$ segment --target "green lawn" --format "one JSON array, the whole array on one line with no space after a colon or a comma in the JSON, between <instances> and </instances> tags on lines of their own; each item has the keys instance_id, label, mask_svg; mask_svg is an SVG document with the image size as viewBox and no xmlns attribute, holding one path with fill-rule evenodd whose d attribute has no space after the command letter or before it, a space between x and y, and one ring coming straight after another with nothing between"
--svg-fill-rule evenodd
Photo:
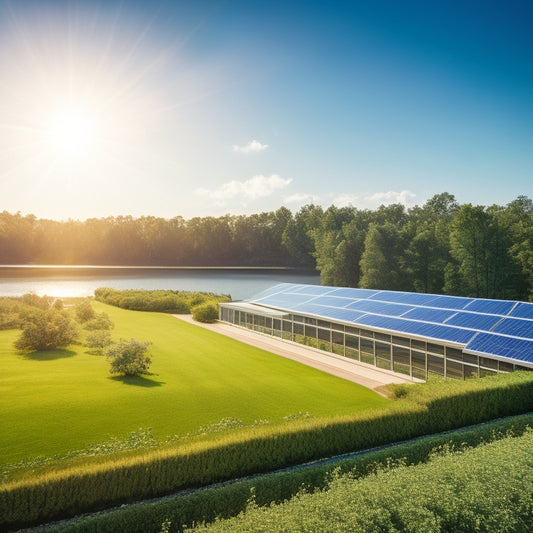
<instances>
[{"instance_id":1,"label":"green lawn","mask_svg":"<svg viewBox=\"0 0 533 533\"><path fill-rule=\"evenodd\" d=\"M91 355L80 345L68 349L24 355L17 354L12 345L18 331L0 331L0 464L14 463L32 457L62 454L117 437L122 438L139 428L151 428L156 439L196 432L202 426L215 423L226 417L238 418L248 425L257 420L268 420L271 425L285 422L283 417L302 412L321 417L353 413L363 409L386 406L390 401L363 387L186 323L168 315L128 311L93 302L94 310L107 312L115 323L113 337L153 342L150 351L153 359L151 376L128 379L110 376L106 357Z\"/></svg>"}]
</instances>

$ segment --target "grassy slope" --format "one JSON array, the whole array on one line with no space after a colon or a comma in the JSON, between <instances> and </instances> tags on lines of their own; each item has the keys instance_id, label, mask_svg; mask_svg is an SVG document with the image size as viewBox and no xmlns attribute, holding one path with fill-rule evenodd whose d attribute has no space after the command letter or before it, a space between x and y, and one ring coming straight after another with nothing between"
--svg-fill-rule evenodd
<instances>
[{"instance_id":1,"label":"grassy slope","mask_svg":"<svg viewBox=\"0 0 533 533\"><path fill-rule=\"evenodd\" d=\"M114 338L132 338L152 342L152 376L126 379L110 376L105 358L88 354L82 346L25 356L18 355L11 346L19 332L11 331L0 332L0 392L2 399L0 406L0 464L11 463L31 457L64 453L108 440L112 436L123 437L141 427L152 428L155 439L197 431L200 426L215 423L226 417L238 418L248 425L261 418L273 424L282 422L284 416L304 411L319 416L353 413L362 409L385 406L388 401L365 388L188 324L167 315L126 311L94 302L96 311L105 310L115 323Z\"/></svg>"}]
</instances>

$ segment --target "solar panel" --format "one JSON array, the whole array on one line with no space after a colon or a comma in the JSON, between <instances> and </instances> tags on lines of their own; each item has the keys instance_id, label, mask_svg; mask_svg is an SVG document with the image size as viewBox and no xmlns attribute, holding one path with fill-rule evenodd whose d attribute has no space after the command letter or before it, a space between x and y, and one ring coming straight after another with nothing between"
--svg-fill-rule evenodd
<instances>
[{"instance_id":1,"label":"solar panel","mask_svg":"<svg viewBox=\"0 0 533 533\"><path fill-rule=\"evenodd\" d=\"M380 291L370 297L370 299L383 301L400 303L412 305L429 305L430 302L437 297L435 295L419 293L411 293L391 291Z\"/></svg>"},{"instance_id":2,"label":"solar panel","mask_svg":"<svg viewBox=\"0 0 533 533\"><path fill-rule=\"evenodd\" d=\"M256 301L270 295L275 294L281 292L286 292L292 288L290 287L297 287L300 285L294 284L289 284L281 283L283 284L278 284L274 286L264 290L254 296L253 300Z\"/></svg>"},{"instance_id":3,"label":"solar panel","mask_svg":"<svg viewBox=\"0 0 533 533\"><path fill-rule=\"evenodd\" d=\"M302 294L279 293L277 294L268 295L263 298L259 299L254 299L253 302L258 304L270 306L275 307L280 307L283 309L292 309L297 305L301 303L306 302L310 300L310 296Z\"/></svg>"},{"instance_id":4,"label":"solar panel","mask_svg":"<svg viewBox=\"0 0 533 533\"><path fill-rule=\"evenodd\" d=\"M510 316L521 318L526 318L533 319L533 303L519 302L513 310L511 311Z\"/></svg>"},{"instance_id":5,"label":"solar panel","mask_svg":"<svg viewBox=\"0 0 533 533\"><path fill-rule=\"evenodd\" d=\"M430 306L433 307L449 309L458 309L456 310L464 309L468 305L472 303L473 299L471 298L456 297L450 296L436 296L431 302Z\"/></svg>"},{"instance_id":6,"label":"solar panel","mask_svg":"<svg viewBox=\"0 0 533 533\"><path fill-rule=\"evenodd\" d=\"M365 315L356 321L358 324L393 331L400 333L417 335L445 341L453 342L461 344L465 344L474 336L476 332L454 327L436 324L430 324L397 318L384 317L376 315Z\"/></svg>"},{"instance_id":7,"label":"solar panel","mask_svg":"<svg viewBox=\"0 0 533 533\"><path fill-rule=\"evenodd\" d=\"M301 293L309 295L322 295L331 292L333 288L329 287L316 285L303 285L292 289L292 292L297 293Z\"/></svg>"},{"instance_id":8,"label":"solar panel","mask_svg":"<svg viewBox=\"0 0 533 533\"><path fill-rule=\"evenodd\" d=\"M333 296L337 296L357 299L368 298L373 295L377 293L378 291L368 289L346 288L329 288L333 291L329 295Z\"/></svg>"},{"instance_id":9,"label":"solar panel","mask_svg":"<svg viewBox=\"0 0 533 533\"><path fill-rule=\"evenodd\" d=\"M420 320L433 323L442 323L446 320L452 316L457 313L455 310L439 309L428 308L420 307L416 307L401 316L404 318L416 320Z\"/></svg>"},{"instance_id":10,"label":"solar panel","mask_svg":"<svg viewBox=\"0 0 533 533\"><path fill-rule=\"evenodd\" d=\"M516 302L500 300L476 299L469 304L464 308L465 310L489 314L506 315L508 314L516 303Z\"/></svg>"},{"instance_id":11,"label":"solar panel","mask_svg":"<svg viewBox=\"0 0 533 533\"><path fill-rule=\"evenodd\" d=\"M352 323L364 314L356 311L312 304L312 303L301 304L297 310L298 312L316 315L335 320Z\"/></svg>"},{"instance_id":12,"label":"solar panel","mask_svg":"<svg viewBox=\"0 0 533 533\"><path fill-rule=\"evenodd\" d=\"M493 332L498 333L519 337L533 339L533 320L522 319L514 318L504 318L493 330Z\"/></svg>"},{"instance_id":13,"label":"solar panel","mask_svg":"<svg viewBox=\"0 0 533 533\"><path fill-rule=\"evenodd\" d=\"M403 305L371 300L359 300L348 305L347 308L388 316L399 316L413 309L413 307Z\"/></svg>"},{"instance_id":14,"label":"solar panel","mask_svg":"<svg viewBox=\"0 0 533 533\"><path fill-rule=\"evenodd\" d=\"M470 328L483 331L490 331L498 322L502 320L500 316L490 315L486 315L475 313L457 312L444 323L447 325L454 325L466 328Z\"/></svg>"},{"instance_id":15,"label":"solar panel","mask_svg":"<svg viewBox=\"0 0 533 533\"><path fill-rule=\"evenodd\" d=\"M345 298L333 296L327 296L319 296L313 299L313 303L320 305L332 306L335 307L343 308L354 301L350 298Z\"/></svg>"},{"instance_id":16,"label":"solar panel","mask_svg":"<svg viewBox=\"0 0 533 533\"><path fill-rule=\"evenodd\" d=\"M479 333L467 346L465 351L472 352L479 354L494 355L512 359L518 362L524 362L533 363L533 340L529 339L519 339L491 333Z\"/></svg>"}]
</instances>

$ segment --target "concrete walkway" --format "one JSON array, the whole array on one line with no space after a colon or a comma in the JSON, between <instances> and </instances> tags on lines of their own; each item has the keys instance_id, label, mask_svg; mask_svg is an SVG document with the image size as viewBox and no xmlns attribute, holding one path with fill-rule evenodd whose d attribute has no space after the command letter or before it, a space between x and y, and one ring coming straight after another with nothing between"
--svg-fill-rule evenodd
<instances>
[{"instance_id":1,"label":"concrete walkway","mask_svg":"<svg viewBox=\"0 0 533 533\"><path fill-rule=\"evenodd\" d=\"M340 356L288 341L262 334L243 328L220 322L209 324L201 323L193 320L191 315L172 315L177 318L198 326L235 339L242 342L299 362L328 373L359 384L376 391L381 394L378 388L384 385L392 383L411 383L420 381L404 375L381 369Z\"/></svg>"}]
</instances>

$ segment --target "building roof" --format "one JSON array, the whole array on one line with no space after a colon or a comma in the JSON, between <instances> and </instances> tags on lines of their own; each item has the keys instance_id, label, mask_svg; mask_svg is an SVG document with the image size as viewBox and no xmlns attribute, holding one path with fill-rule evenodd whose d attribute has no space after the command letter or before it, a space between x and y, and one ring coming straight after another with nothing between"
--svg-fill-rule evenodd
<instances>
[{"instance_id":1,"label":"building roof","mask_svg":"<svg viewBox=\"0 0 533 533\"><path fill-rule=\"evenodd\" d=\"M533 303L504 300L495 300L416 293L282 283L270 288L247 301L252 304L289 313L305 315L412 337L418 337L459 347L465 352L498 359L533 368Z\"/></svg>"}]
</instances>

